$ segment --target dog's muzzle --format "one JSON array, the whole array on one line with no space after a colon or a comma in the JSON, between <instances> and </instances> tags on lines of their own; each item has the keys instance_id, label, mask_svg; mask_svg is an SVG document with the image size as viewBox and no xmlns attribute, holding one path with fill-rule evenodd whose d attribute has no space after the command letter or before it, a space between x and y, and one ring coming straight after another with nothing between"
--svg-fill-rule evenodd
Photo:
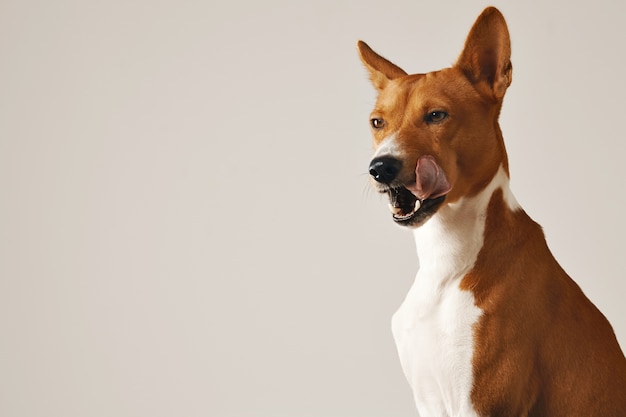
<instances>
[{"instance_id":1,"label":"dog's muzzle","mask_svg":"<svg viewBox=\"0 0 626 417\"><path fill-rule=\"evenodd\" d=\"M377 188L380 192L388 194L389 199L389 205L394 221L399 224L409 226L418 226L435 213L445 198L446 193L452 188L445 175L432 156L426 155L419 158L416 165L414 182L408 186L397 179L402 168L402 161L392 156L382 156L374 158L371 162L369 168L369 173L377 183Z\"/></svg>"}]
</instances>

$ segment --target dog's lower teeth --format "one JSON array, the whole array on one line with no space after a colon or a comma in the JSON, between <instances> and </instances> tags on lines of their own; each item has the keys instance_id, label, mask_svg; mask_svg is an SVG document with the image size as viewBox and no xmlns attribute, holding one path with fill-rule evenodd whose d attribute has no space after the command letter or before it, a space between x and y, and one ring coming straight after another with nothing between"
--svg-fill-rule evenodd
<instances>
[{"instance_id":1,"label":"dog's lower teeth","mask_svg":"<svg viewBox=\"0 0 626 417\"><path fill-rule=\"evenodd\" d=\"M402 215L402 209L399 207L397 207L393 206L390 202L389 207L389 208L393 215Z\"/></svg>"},{"instance_id":2,"label":"dog's lower teeth","mask_svg":"<svg viewBox=\"0 0 626 417\"><path fill-rule=\"evenodd\" d=\"M411 217L420 209L421 205L421 204L420 200L416 200L413 210L411 212L404 214L402 208L398 207L396 207L390 204L389 206L394 218L401 220L410 218Z\"/></svg>"}]
</instances>

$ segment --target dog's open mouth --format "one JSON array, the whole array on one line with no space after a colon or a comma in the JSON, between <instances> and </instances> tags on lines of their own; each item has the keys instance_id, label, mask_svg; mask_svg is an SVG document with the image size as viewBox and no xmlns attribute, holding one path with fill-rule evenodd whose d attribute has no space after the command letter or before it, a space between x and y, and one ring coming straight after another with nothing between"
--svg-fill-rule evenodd
<instances>
[{"instance_id":1,"label":"dog's open mouth","mask_svg":"<svg viewBox=\"0 0 626 417\"><path fill-rule=\"evenodd\" d=\"M411 226L420 224L436 212L437 209L445 199L445 195L434 198L428 198L420 201L414 194L404 187L399 187L395 188L391 188L386 191L389 198L389 206L392 213L393 220L397 223L401 225Z\"/></svg>"}]
</instances>

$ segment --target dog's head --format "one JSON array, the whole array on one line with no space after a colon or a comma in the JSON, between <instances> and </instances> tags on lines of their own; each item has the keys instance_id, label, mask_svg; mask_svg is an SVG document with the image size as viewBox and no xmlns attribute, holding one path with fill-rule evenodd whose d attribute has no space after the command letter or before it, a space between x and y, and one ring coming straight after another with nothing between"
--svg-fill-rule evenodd
<instances>
[{"instance_id":1,"label":"dog's head","mask_svg":"<svg viewBox=\"0 0 626 417\"><path fill-rule=\"evenodd\" d=\"M421 225L445 204L450 204L462 198L474 195L485 187L502 165L508 173L507 157L498 123L498 118L504 95L511 82L512 72L509 34L504 18L496 8L487 8L478 18L471 30L459 59L453 67L424 74L407 75L405 71L376 53L365 42L359 41L358 48L362 60L378 93L376 105L370 116L370 124L374 139L375 151L369 170L375 188L380 192L388 194L393 218L398 224L415 227Z\"/></svg>"}]
</instances>

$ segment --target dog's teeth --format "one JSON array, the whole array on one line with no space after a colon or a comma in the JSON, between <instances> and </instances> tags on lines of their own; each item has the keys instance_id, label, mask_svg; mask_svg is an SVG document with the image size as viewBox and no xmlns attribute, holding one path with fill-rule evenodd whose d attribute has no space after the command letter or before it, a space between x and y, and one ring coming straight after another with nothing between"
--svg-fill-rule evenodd
<instances>
[{"instance_id":1,"label":"dog's teeth","mask_svg":"<svg viewBox=\"0 0 626 417\"><path fill-rule=\"evenodd\" d=\"M395 218L400 220L407 219L414 215L420 208L421 204L420 200L416 200L414 204L414 208L412 209L410 213L403 213L403 209L399 207L395 207L393 204L389 203L389 206L390 210Z\"/></svg>"},{"instance_id":2,"label":"dog's teeth","mask_svg":"<svg viewBox=\"0 0 626 417\"><path fill-rule=\"evenodd\" d=\"M396 207L390 203L389 202L389 207L392 214L399 215L402 213L402 209L400 207Z\"/></svg>"}]
</instances>

